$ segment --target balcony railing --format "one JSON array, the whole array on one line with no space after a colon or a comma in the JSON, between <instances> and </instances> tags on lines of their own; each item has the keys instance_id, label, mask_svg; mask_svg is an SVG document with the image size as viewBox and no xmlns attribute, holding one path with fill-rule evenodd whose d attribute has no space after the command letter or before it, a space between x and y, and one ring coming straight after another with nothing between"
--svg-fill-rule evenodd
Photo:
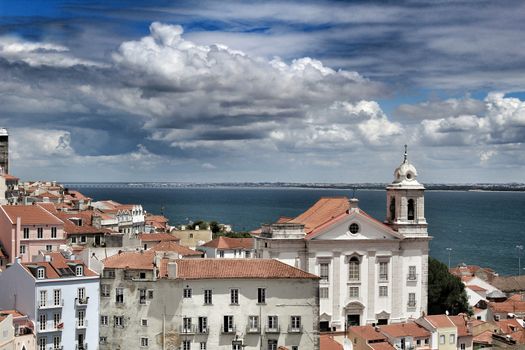
<instances>
[{"instance_id":1,"label":"balcony railing","mask_svg":"<svg viewBox=\"0 0 525 350\"><path fill-rule=\"evenodd\" d=\"M196 333L201 334L208 334L209 332L209 331L208 327L196 327Z\"/></svg>"},{"instance_id":2,"label":"balcony railing","mask_svg":"<svg viewBox=\"0 0 525 350\"><path fill-rule=\"evenodd\" d=\"M87 306L89 298L90 297L85 297L83 298L75 298L75 305L78 306Z\"/></svg>"},{"instance_id":3,"label":"balcony railing","mask_svg":"<svg viewBox=\"0 0 525 350\"><path fill-rule=\"evenodd\" d=\"M260 326L255 327L247 326L246 331L246 333L252 333L252 334L256 333L260 333L261 329L260 330Z\"/></svg>"},{"instance_id":4,"label":"balcony railing","mask_svg":"<svg viewBox=\"0 0 525 350\"><path fill-rule=\"evenodd\" d=\"M407 277L407 281L417 281L418 275L416 274L408 274Z\"/></svg>"},{"instance_id":5,"label":"balcony railing","mask_svg":"<svg viewBox=\"0 0 525 350\"><path fill-rule=\"evenodd\" d=\"M280 326L278 325L274 326L271 326L273 327L267 326L265 328L265 333L280 333Z\"/></svg>"},{"instance_id":6,"label":"balcony railing","mask_svg":"<svg viewBox=\"0 0 525 350\"><path fill-rule=\"evenodd\" d=\"M414 301L408 301L407 305L409 308L413 308L416 307L416 302Z\"/></svg>"},{"instance_id":7,"label":"balcony railing","mask_svg":"<svg viewBox=\"0 0 525 350\"><path fill-rule=\"evenodd\" d=\"M86 343L82 344L76 344L76 345L75 349L78 350L87 350L88 348L88 344Z\"/></svg>"},{"instance_id":8,"label":"balcony railing","mask_svg":"<svg viewBox=\"0 0 525 350\"><path fill-rule=\"evenodd\" d=\"M222 326L221 329L221 333L224 334L232 334L236 333L236 326L225 328L227 327Z\"/></svg>"},{"instance_id":9,"label":"balcony railing","mask_svg":"<svg viewBox=\"0 0 525 350\"><path fill-rule=\"evenodd\" d=\"M288 328L288 333L302 333L303 331L302 326L295 327L290 325Z\"/></svg>"},{"instance_id":10,"label":"balcony railing","mask_svg":"<svg viewBox=\"0 0 525 350\"><path fill-rule=\"evenodd\" d=\"M379 281L383 282L387 282L388 280L388 274L386 273L380 273L379 276Z\"/></svg>"},{"instance_id":11,"label":"balcony railing","mask_svg":"<svg viewBox=\"0 0 525 350\"><path fill-rule=\"evenodd\" d=\"M88 322L88 321L84 319L82 320L78 320L77 318L76 323L76 328L78 329L82 329L87 328Z\"/></svg>"},{"instance_id":12,"label":"balcony railing","mask_svg":"<svg viewBox=\"0 0 525 350\"><path fill-rule=\"evenodd\" d=\"M60 308L64 306L64 300L62 299L57 302L56 304L53 300L53 303L47 303L47 300L45 303L41 303L41 301L38 302L38 309L45 309Z\"/></svg>"},{"instance_id":13,"label":"balcony railing","mask_svg":"<svg viewBox=\"0 0 525 350\"><path fill-rule=\"evenodd\" d=\"M180 328L180 333L183 334L195 334L196 332L196 326L192 324L188 325L181 325Z\"/></svg>"}]
</instances>

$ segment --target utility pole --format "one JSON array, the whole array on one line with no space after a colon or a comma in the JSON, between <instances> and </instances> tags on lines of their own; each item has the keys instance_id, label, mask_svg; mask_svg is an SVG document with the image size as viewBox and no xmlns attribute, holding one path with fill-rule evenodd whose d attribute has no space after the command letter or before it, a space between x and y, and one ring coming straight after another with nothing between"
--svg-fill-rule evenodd
<instances>
[{"instance_id":1,"label":"utility pole","mask_svg":"<svg viewBox=\"0 0 525 350\"><path fill-rule=\"evenodd\" d=\"M523 245L516 245L517 252L518 258L518 276L520 275L521 271L521 254L523 250Z\"/></svg>"},{"instance_id":2,"label":"utility pole","mask_svg":"<svg viewBox=\"0 0 525 350\"><path fill-rule=\"evenodd\" d=\"M450 270L451 266L451 253L453 249L449 247L446 248L446 249L448 252L448 267Z\"/></svg>"}]
</instances>

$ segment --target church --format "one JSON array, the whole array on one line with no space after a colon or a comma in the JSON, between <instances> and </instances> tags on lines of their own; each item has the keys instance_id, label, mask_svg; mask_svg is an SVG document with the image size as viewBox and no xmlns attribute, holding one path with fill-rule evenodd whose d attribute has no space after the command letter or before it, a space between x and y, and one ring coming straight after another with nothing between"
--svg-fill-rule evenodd
<instances>
[{"instance_id":1,"label":"church","mask_svg":"<svg viewBox=\"0 0 525 350\"><path fill-rule=\"evenodd\" d=\"M320 303L319 326L321 331L346 329L344 326L395 323L417 318L427 311L428 260L429 242L432 237L428 235L424 209L424 186L417 181L417 169L407 160L406 145L404 159L394 173L394 181L386 187L386 219L382 221L372 217L360 209L357 198L335 197L321 198L310 208L295 218L281 218L275 223L263 226L260 234L256 237L255 246L258 258L273 258L320 276L319 298Z\"/></svg>"}]
</instances>

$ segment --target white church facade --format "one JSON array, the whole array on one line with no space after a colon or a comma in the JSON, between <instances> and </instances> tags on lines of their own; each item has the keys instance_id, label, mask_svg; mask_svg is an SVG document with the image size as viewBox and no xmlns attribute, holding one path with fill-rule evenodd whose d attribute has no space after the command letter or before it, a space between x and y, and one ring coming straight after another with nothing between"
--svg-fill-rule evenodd
<instances>
[{"instance_id":1,"label":"white church facade","mask_svg":"<svg viewBox=\"0 0 525 350\"><path fill-rule=\"evenodd\" d=\"M428 255L430 237L427 232L427 224L424 213L424 187L417 180L417 170L408 162L405 150L405 160L395 171L393 182L387 186L386 199L386 220L382 222L370 216L358 207L358 199L342 197L322 198L305 212L294 218L282 218L276 223L263 226L255 244L258 257L276 259L321 277L319 292L320 302L320 330L342 330L345 326L395 323L417 318L427 311Z\"/></svg>"}]
</instances>

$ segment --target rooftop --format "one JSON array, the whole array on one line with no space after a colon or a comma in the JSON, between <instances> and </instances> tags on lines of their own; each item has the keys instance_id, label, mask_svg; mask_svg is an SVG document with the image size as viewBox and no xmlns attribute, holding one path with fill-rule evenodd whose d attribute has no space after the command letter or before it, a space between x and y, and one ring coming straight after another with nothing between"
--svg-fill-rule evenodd
<instances>
[{"instance_id":1,"label":"rooftop","mask_svg":"<svg viewBox=\"0 0 525 350\"><path fill-rule=\"evenodd\" d=\"M144 270L153 270L154 266L155 258L155 251L151 250L136 252L137 251L129 252L122 252L104 259L103 262L105 268L125 269Z\"/></svg>"},{"instance_id":2,"label":"rooftop","mask_svg":"<svg viewBox=\"0 0 525 350\"><path fill-rule=\"evenodd\" d=\"M368 342L373 341L379 341L381 340L386 341L386 336L380 332L379 328L376 329L376 328L370 325L365 325L367 326L358 326L350 327L349 330L354 333Z\"/></svg>"},{"instance_id":3,"label":"rooftop","mask_svg":"<svg viewBox=\"0 0 525 350\"><path fill-rule=\"evenodd\" d=\"M320 349L325 350L342 350L344 349L342 345L333 339L333 337L329 335L325 335L321 334L320 337Z\"/></svg>"},{"instance_id":4,"label":"rooftop","mask_svg":"<svg viewBox=\"0 0 525 350\"><path fill-rule=\"evenodd\" d=\"M414 322L409 322L405 323L402 323L380 326L380 331L383 333L395 338L400 337L412 336L416 338L425 338L430 336L430 332L426 330L426 329L419 325Z\"/></svg>"},{"instance_id":5,"label":"rooftop","mask_svg":"<svg viewBox=\"0 0 525 350\"><path fill-rule=\"evenodd\" d=\"M48 256L49 261L36 261L28 263L22 263L22 266L35 277L37 277L37 271L39 267L43 267L45 270L45 279L51 279L66 278L77 277L75 271L75 267L79 265L83 266L83 276L89 277L98 276L98 274L86 267L82 261L66 259L61 253L57 252L47 253L44 257Z\"/></svg>"},{"instance_id":6,"label":"rooftop","mask_svg":"<svg viewBox=\"0 0 525 350\"><path fill-rule=\"evenodd\" d=\"M152 251L161 252L175 252L182 256L203 256L203 253L199 251L196 251L186 247L179 244L174 241L162 241L156 245L152 248L151 249Z\"/></svg>"},{"instance_id":7,"label":"rooftop","mask_svg":"<svg viewBox=\"0 0 525 350\"><path fill-rule=\"evenodd\" d=\"M424 317L433 327L438 328L440 328L457 327L447 315L429 315Z\"/></svg>"},{"instance_id":8,"label":"rooftop","mask_svg":"<svg viewBox=\"0 0 525 350\"><path fill-rule=\"evenodd\" d=\"M165 233L144 233L146 234L141 234L139 235L139 239L143 242L149 242L168 241L179 241L181 240L173 235Z\"/></svg>"},{"instance_id":9,"label":"rooftop","mask_svg":"<svg viewBox=\"0 0 525 350\"><path fill-rule=\"evenodd\" d=\"M202 245L202 247L207 247L221 249L254 249L254 238L232 238L220 236Z\"/></svg>"},{"instance_id":10,"label":"rooftop","mask_svg":"<svg viewBox=\"0 0 525 350\"><path fill-rule=\"evenodd\" d=\"M20 217L22 225L61 225L64 223L55 216L40 206L38 205L2 205L2 209L7 215L12 224L16 224L17 218Z\"/></svg>"}]
</instances>

